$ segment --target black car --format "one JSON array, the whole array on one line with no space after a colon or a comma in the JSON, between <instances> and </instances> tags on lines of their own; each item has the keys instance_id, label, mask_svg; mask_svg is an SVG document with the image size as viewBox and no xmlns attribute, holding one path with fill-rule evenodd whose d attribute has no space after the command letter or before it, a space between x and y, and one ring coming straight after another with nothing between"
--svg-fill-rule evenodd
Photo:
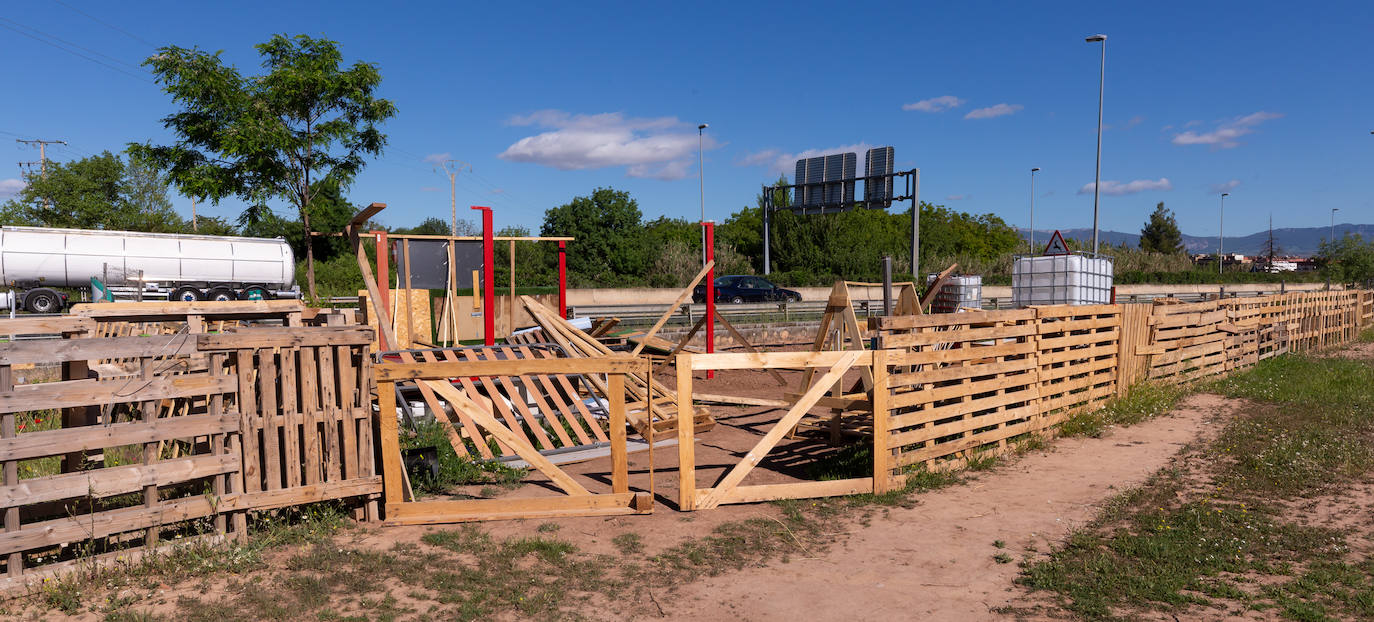
<instances>
[{"instance_id":1,"label":"black car","mask_svg":"<svg viewBox=\"0 0 1374 622\"><path fill-rule=\"evenodd\" d=\"M714 295L717 302L743 303L748 302L778 302L787 301L796 302L801 300L800 294L796 291L780 288L762 277L743 275L717 277L714 282ZM693 294L693 301L699 303L705 302L705 284L695 287Z\"/></svg>"}]
</instances>

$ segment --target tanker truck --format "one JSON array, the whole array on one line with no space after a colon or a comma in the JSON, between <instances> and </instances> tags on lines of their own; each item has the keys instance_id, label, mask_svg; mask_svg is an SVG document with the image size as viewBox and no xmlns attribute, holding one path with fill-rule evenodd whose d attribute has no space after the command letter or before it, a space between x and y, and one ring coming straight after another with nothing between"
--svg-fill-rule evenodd
<instances>
[{"instance_id":1,"label":"tanker truck","mask_svg":"<svg viewBox=\"0 0 1374 622\"><path fill-rule=\"evenodd\" d=\"M288 244L280 239L6 226L0 228L0 280L9 291L0 291L0 309L24 310L36 313L58 313L67 305L69 296L57 288L74 288L96 300L167 300L178 301L260 299L300 296L299 288L294 284L294 255Z\"/></svg>"}]
</instances>

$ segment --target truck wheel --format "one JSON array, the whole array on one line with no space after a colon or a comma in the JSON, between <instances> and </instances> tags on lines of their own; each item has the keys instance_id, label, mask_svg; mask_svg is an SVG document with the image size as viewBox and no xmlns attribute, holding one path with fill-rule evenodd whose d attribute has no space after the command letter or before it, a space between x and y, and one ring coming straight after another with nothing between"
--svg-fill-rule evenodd
<instances>
[{"instance_id":1,"label":"truck wheel","mask_svg":"<svg viewBox=\"0 0 1374 622\"><path fill-rule=\"evenodd\" d=\"M259 286L254 286L243 289L238 296L240 300L268 300L272 298L271 293L263 287Z\"/></svg>"},{"instance_id":2,"label":"truck wheel","mask_svg":"<svg viewBox=\"0 0 1374 622\"><path fill-rule=\"evenodd\" d=\"M169 296L169 301L192 302L200 301L205 299L205 294L197 288L189 286L182 286L173 291Z\"/></svg>"},{"instance_id":3,"label":"truck wheel","mask_svg":"<svg viewBox=\"0 0 1374 622\"><path fill-rule=\"evenodd\" d=\"M228 287L219 286L210 289L205 296L207 300L218 302L231 301L238 300L238 294L232 289Z\"/></svg>"},{"instance_id":4,"label":"truck wheel","mask_svg":"<svg viewBox=\"0 0 1374 622\"><path fill-rule=\"evenodd\" d=\"M47 288L39 288L29 291L24 298L24 306L27 311L34 313L55 313L60 312L62 307L61 296L57 291Z\"/></svg>"}]
</instances>

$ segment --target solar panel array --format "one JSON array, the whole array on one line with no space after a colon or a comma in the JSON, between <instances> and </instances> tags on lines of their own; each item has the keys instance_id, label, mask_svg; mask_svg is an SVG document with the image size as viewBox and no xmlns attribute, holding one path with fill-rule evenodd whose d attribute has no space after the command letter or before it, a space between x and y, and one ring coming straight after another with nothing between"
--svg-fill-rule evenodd
<instances>
[{"instance_id":1,"label":"solar panel array","mask_svg":"<svg viewBox=\"0 0 1374 622\"><path fill-rule=\"evenodd\" d=\"M796 164L797 204L803 207L837 206L853 204L855 195L857 156L853 152L797 160Z\"/></svg>"},{"instance_id":2,"label":"solar panel array","mask_svg":"<svg viewBox=\"0 0 1374 622\"><path fill-rule=\"evenodd\" d=\"M893 194L893 179L892 174L894 170L894 147L889 146L870 149L866 152L866 176L871 177L877 175L889 175L881 179L865 179L865 187L864 198L866 206L870 208L887 208L891 206Z\"/></svg>"}]
</instances>

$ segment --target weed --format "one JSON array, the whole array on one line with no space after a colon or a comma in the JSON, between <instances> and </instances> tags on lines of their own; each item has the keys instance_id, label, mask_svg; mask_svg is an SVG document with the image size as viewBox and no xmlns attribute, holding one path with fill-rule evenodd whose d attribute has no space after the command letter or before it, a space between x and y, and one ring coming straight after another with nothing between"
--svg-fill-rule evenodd
<instances>
[{"instance_id":1,"label":"weed","mask_svg":"<svg viewBox=\"0 0 1374 622\"><path fill-rule=\"evenodd\" d=\"M1073 414L1060 425L1059 433L1064 436L1100 437L1107 429L1113 426L1136 424L1168 412L1189 391L1185 388L1157 383L1141 383L1132 387L1126 395L1112 398L1100 409Z\"/></svg>"},{"instance_id":2,"label":"weed","mask_svg":"<svg viewBox=\"0 0 1374 622\"><path fill-rule=\"evenodd\" d=\"M993 544L994 548L1002 549L1006 547L1005 541L999 539L994 541Z\"/></svg>"},{"instance_id":3,"label":"weed","mask_svg":"<svg viewBox=\"0 0 1374 622\"><path fill-rule=\"evenodd\" d=\"M970 471L983 471L990 470L998 464L999 458L996 454L990 451L972 453L967 459L965 468Z\"/></svg>"},{"instance_id":4,"label":"weed","mask_svg":"<svg viewBox=\"0 0 1374 622\"><path fill-rule=\"evenodd\" d=\"M417 492L430 495L443 494L454 486L469 485L490 485L508 487L516 486L526 476L527 470L509 467L496 460L475 460L467 456L459 456L450 443L447 434L449 424L433 421L418 423L415 431L401 436L401 447L407 448L434 447L437 454L439 467L437 476L426 468L412 469L409 473L412 485ZM486 497L496 496L495 487L489 495L484 487L482 495Z\"/></svg>"},{"instance_id":5,"label":"weed","mask_svg":"<svg viewBox=\"0 0 1374 622\"><path fill-rule=\"evenodd\" d=\"M560 528L559 524L550 522L546 522L540 524L536 529L537 532L544 533L550 533L557 532Z\"/></svg>"},{"instance_id":6,"label":"weed","mask_svg":"<svg viewBox=\"0 0 1374 622\"><path fill-rule=\"evenodd\" d=\"M613 543L621 553L628 555L641 553L644 548L643 538L638 533L630 532L619 534L612 539Z\"/></svg>"},{"instance_id":7,"label":"weed","mask_svg":"<svg viewBox=\"0 0 1374 622\"><path fill-rule=\"evenodd\" d=\"M1005 552L1000 552L993 556L994 561L999 564L1005 564L1009 563L1013 561L1013 557L1009 554Z\"/></svg>"}]
</instances>

